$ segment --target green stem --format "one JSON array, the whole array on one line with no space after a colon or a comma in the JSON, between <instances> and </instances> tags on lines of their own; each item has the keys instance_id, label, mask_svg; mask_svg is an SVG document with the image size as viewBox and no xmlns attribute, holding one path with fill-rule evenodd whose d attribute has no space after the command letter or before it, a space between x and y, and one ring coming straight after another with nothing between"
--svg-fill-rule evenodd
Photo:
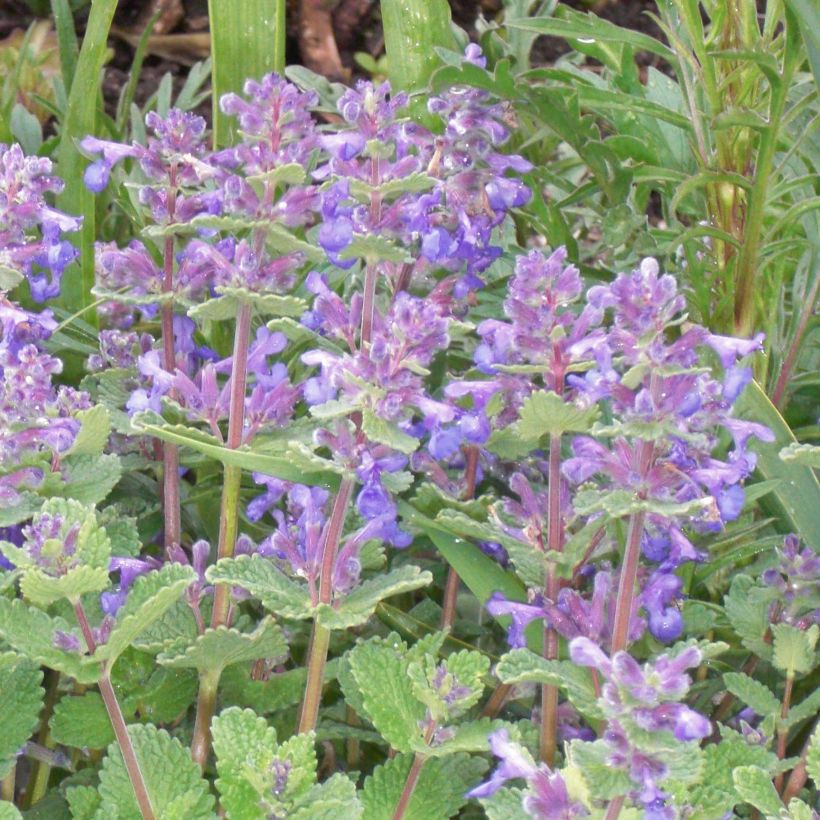
<instances>
[{"instance_id":1,"label":"green stem","mask_svg":"<svg viewBox=\"0 0 820 820\"><path fill-rule=\"evenodd\" d=\"M242 444L247 378L247 363L251 329L252 309L250 304L241 303L237 311L234 348L232 364L229 408L227 448L236 449ZM238 530L242 468L234 465L224 465L217 560L232 557L234 553ZM215 712L219 674L214 674L212 669L201 672L194 733L191 749L193 759L204 770L210 750L210 724ZM228 623L231 603L231 590L229 585L216 585L210 628L215 629Z\"/></svg>"},{"instance_id":2,"label":"green stem","mask_svg":"<svg viewBox=\"0 0 820 820\"><path fill-rule=\"evenodd\" d=\"M137 756L127 729L126 723L110 679L110 670L104 665L101 678L98 683L101 695L119 746L141 815L144 820L154 820L155 815ZM83 607L80 600L73 601L75 615L86 643L89 653L93 655L96 650L96 643Z\"/></svg>"},{"instance_id":3,"label":"green stem","mask_svg":"<svg viewBox=\"0 0 820 820\"><path fill-rule=\"evenodd\" d=\"M772 88L768 119L769 127L761 132L755 173L754 184L749 193L748 207L745 221L743 242L739 251L736 267L735 311L734 315L736 335L747 337L754 329L757 318L754 311L754 300L758 277L758 253L763 227L768 190L768 183L777 146L778 127L785 107L792 74L791 62L786 60L780 84Z\"/></svg>"},{"instance_id":4,"label":"green stem","mask_svg":"<svg viewBox=\"0 0 820 820\"><path fill-rule=\"evenodd\" d=\"M319 603L332 604L333 592L332 581L335 561L343 530L348 507L354 487L354 480L346 475L341 481L330 518L324 530L321 550L322 560L319 588ZM330 637L330 631L314 620L310 644L306 687L299 722L299 733L314 731L317 722Z\"/></svg>"}]
</instances>

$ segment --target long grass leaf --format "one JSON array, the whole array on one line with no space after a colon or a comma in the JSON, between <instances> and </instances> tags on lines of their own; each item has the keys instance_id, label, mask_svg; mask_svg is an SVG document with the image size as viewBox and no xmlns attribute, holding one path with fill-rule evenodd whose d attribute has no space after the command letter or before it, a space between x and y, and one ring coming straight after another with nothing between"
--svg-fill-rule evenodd
<instances>
[{"instance_id":1,"label":"long grass leaf","mask_svg":"<svg viewBox=\"0 0 820 820\"><path fill-rule=\"evenodd\" d=\"M434 50L438 47L453 49L457 48L450 24L450 8L446 0L381 0L381 10L388 65L388 75L393 88L415 90L426 86L433 72L442 63Z\"/></svg>"},{"instance_id":2,"label":"long grass leaf","mask_svg":"<svg viewBox=\"0 0 820 820\"><path fill-rule=\"evenodd\" d=\"M234 118L224 116L219 107L219 100L224 93L241 91L246 78L258 78L271 71L283 73L285 60L285 0L243 0L237 3L226 0L209 0L209 11L211 39L213 102L214 142L218 147L230 144L233 138Z\"/></svg>"},{"instance_id":3,"label":"long grass leaf","mask_svg":"<svg viewBox=\"0 0 820 820\"><path fill-rule=\"evenodd\" d=\"M83 216L83 225L79 233L80 269L70 268L63 280L60 304L71 312L79 310L94 301L90 291L94 281L94 243L96 231L95 208L95 196L84 186L83 175L87 161L78 150L77 141L94 132L100 89L100 77L107 46L107 37L116 7L116 0L95 0L91 7L85 35L79 55L70 92L57 155L59 175L65 180L65 188L58 200L58 206L67 213ZM91 313L87 318L94 319Z\"/></svg>"},{"instance_id":4,"label":"long grass leaf","mask_svg":"<svg viewBox=\"0 0 820 820\"><path fill-rule=\"evenodd\" d=\"M70 91L76 68L79 50L72 11L68 0L51 0L51 8L58 40L60 61L63 81L66 92Z\"/></svg>"}]
</instances>

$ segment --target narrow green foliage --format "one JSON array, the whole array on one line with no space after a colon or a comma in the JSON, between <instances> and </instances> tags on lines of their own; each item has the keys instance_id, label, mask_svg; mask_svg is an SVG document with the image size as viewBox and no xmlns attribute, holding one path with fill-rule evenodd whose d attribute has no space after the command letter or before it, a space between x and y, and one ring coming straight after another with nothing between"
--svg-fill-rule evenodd
<instances>
[{"instance_id":1,"label":"narrow green foliage","mask_svg":"<svg viewBox=\"0 0 820 820\"><path fill-rule=\"evenodd\" d=\"M209 4L210 29L212 34L212 61L214 141L217 146L225 146L234 140L234 119L224 115L219 107L219 98L227 92L240 92L247 78L258 78L270 71L283 72L285 61L285 0L255 0L234 4L211 0Z\"/></svg>"},{"instance_id":2,"label":"narrow green foliage","mask_svg":"<svg viewBox=\"0 0 820 820\"><path fill-rule=\"evenodd\" d=\"M58 170L66 185L58 200L58 207L68 213L83 216L83 223L79 236L80 260L80 276L71 270L64 278L59 303L72 313L87 307L92 303L91 288L94 282L94 242L96 238L95 197L84 185L83 176L87 161L78 150L77 142L87 135L96 133L97 108L99 99L99 79L106 55L108 34L116 7L116 0L98 0L92 5L70 90L65 118L62 124L58 156ZM93 321L93 312L87 311L85 315L86 321Z\"/></svg>"}]
</instances>

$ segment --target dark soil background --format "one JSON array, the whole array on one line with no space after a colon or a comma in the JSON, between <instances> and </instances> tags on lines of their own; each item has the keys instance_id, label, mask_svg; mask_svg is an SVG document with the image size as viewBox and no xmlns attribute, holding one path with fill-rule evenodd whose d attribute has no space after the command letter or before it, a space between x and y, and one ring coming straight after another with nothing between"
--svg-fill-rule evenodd
<instances>
[{"instance_id":1,"label":"dark soil background","mask_svg":"<svg viewBox=\"0 0 820 820\"><path fill-rule=\"evenodd\" d=\"M112 112L130 72L136 41L154 14L159 13L140 76L135 102L140 105L155 91L163 75L170 72L178 89L183 84L190 66L207 57L209 50L207 0L120 0L109 42L111 53L106 70L103 91L107 109ZM377 60L385 51L377 0L288 0L287 63L304 65L335 80L347 81L366 74L353 58L357 52L365 52ZM645 12L657 9L654 0L569 0L564 4L583 11L591 11L620 25L658 36L661 32ZM0 0L0 42L36 19L35 10L48 17L48 0ZM454 21L474 37L477 18L494 19L502 9L502 0L449 0ZM535 64L549 64L570 48L558 38L540 37L535 44L532 57ZM334 33L329 48L310 42L305 32L317 28ZM87 5L76 13L78 33L81 37L88 11ZM209 117L209 108L204 104L201 113Z\"/></svg>"}]
</instances>

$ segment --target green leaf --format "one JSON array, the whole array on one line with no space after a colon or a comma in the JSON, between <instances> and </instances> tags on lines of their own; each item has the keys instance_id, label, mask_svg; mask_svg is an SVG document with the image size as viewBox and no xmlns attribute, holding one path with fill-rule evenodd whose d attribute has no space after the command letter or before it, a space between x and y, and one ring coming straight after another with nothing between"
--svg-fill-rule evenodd
<instances>
[{"instance_id":1,"label":"green leaf","mask_svg":"<svg viewBox=\"0 0 820 820\"><path fill-rule=\"evenodd\" d=\"M382 236L372 235L358 235L351 241L340 255L343 259L360 258L367 264L377 264L381 262L405 263L413 261L407 250Z\"/></svg>"},{"instance_id":2,"label":"green leaf","mask_svg":"<svg viewBox=\"0 0 820 820\"><path fill-rule=\"evenodd\" d=\"M477 784L488 767L486 761L464 754L456 754L448 757L426 759L405 813L404 820L445 820L456 815L466 802L466 793ZM364 806L363 820L392 820L413 761L413 754L399 754L377 768L365 779L362 794Z\"/></svg>"},{"instance_id":3,"label":"green leaf","mask_svg":"<svg viewBox=\"0 0 820 820\"><path fill-rule=\"evenodd\" d=\"M228 4L214 0L208 3L208 15L212 34L211 51L213 63L212 67L214 140L215 146L222 147L231 144L236 138L236 119L221 112L219 101L223 95L229 92L241 93L247 78L259 78L271 71L282 73L285 65L285 0L249 0L240 4Z\"/></svg>"},{"instance_id":4,"label":"green leaf","mask_svg":"<svg viewBox=\"0 0 820 820\"><path fill-rule=\"evenodd\" d=\"M106 643L99 647L95 653L93 658L107 661L109 666L113 665L118 657L131 645L140 634L161 617L182 595L187 587L197 578L191 567L173 563L168 563L158 570L143 575L136 579L130 591L125 603L117 613L117 620Z\"/></svg>"},{"instance_id":5,"label":"green leaf","mask_svg":"<svg viewBox=\"0 0 820 820\"><path fill-rule=\"evenodd\" d=\"M22 816L14 804L6 801L0 801L0 820L22 820Z\"/></svg>"},{"instance_id":6,"label":"green leaf","mask_svg":"<svg viewBox=\"0 0 820 820\"><path fill-rule=\"evenodd\" d=\"M261 658L279 658L287 653L287 644L281 629L271 618L264 618L252 633L242 633L236 629L220 626L214 629L209 628L190 645L183 645L178 652L173 647L157 656L157 660L161 665L172 668L194 668L200 672L215 671L221 672L224 668L235 663L255 661Z\"/></svg>"},{"instance_id":7,"label":"green leaf","mask_svg":"<svg viewBox=\"0 0 820 820\"><path fill-rule=\"evenodd\" d=\"M588 742L573 740L567 744L567 756L570 766L580 769L583 779L596 799L610 800L627 793L634 787L627 771L612 766L609 762L611 751L610 746L602 740Z\"/></svg>"},{"instance_id":8,"label":"green leaf","mask_svg":"<svg viewBox=\"0 0 820 820\"><path fill-rule=\"evenodd\" d=\"M375 414L369 409L365 408L362 412L362 430L371 441L384 444L403 453L408 454L415 452L420 443L418 439L401 431L393 424L384 420Z\"/></svg>"},{"instance_id":9,"label":"green leaf","mask_svg":"<svg viewBox=\"0 0 820 820\"><path fill-rule=\"evenodd\" d=\"M334 607L325 604L319 605L316 611L319 623L329 629L345 629L363 624L372 616L379 602L389 597L421 588L430 584L433 579L431 573L422 571L416 566L405 566L372 578L355 588Z\"/></svg>"},{"instance_id":10,"label":"green leaf","mask_svg":"<svg viewBox=\"0 0 820 820\"><path fill-rule=\"evenodd\" d=\"M96 504L104 500L109 494L121 477L121 467L119 457L113 454L104 454L100 456L79 455L67 456L61 463L60 467L65 483L60 489L60 495L87 504Z\"/></svg>"},{"instance_id":11,"label":"green leaf","mask_svg":"<svg viewBox=\"0 0 820 820\"><path fill-rule=\"evenodd\" d=\"M375 638L356 646L349 652L347 657L352 675L360 692L366 715L389 744L398 751L410 752L422 738L419 722L424 719L425 708L414 696L412 683L407 675L407 662L403 655L407 648L394 637L382 640Z\"/></svg>"},{"instance_id":12,"label":"green leaf","mask_svg":"<svg viewBox=\"0 0 820 820\"><path fill-rule=\"evenodd\" d=\"M101 798L96 788L89 786L73 786L65 790L66 798L73 820L93 820L99 809L101 804Z\"/></svg>"},{"instance_id":13,"label":"green leaf","mask_svg":"<svg viewBox=\"0 0 820 820\"><path fill-rule=\"evenodd\" d=\"M293 581L277 568L270 560L258 555L244 556L222 559L206 571L206 579L213 584L227 584L240 587L259 599L264 607L274 613L283 617L295 619L312 618L313 612L310 597L306 587Z\"/></svg>"},{"instance_id":14,"label":"green leaf","mask_svg":"<svg viewBox=\"0 0 820 820\"><path fill-rule=\"evenodd\" d=\"M49 724L53 740L61 744L81 749L103 749L113 742L115 737L105 706L100 695L96 692L88 692L78 696L65 696L56 705Z\"/></svg>"},{"instance_id":15,"label":"green leaf","mask_svg":"<svg viewBox=\"0 0 820 820\"><path fill-rule=\"evenodd\" d=\"M297 317L303 314L307 306L303 300L296 297L271 294L259 294L243 288L217 286L216 291L220 296L195 305L188 310L188 316L198 320L206 320L223 321L235 319L241 304L250 304L258 315L266 317Z\"/></svg>"},{"instance_id":16,"label":"green leaf","mask_svg":"<svg viewBox=\"0 0 820 820\"><path fill-rule=\"evenodd\" d=\"M795 462L806 466L810 468L820 469L820 447L812 444L794 442L780 450L779 455L784 462Z\"/></svg>"},{"instance_id":17,"label":"green leaf","mask_svg":"<svg viewBox=\"0 0 820 820\"><path fill-rule=\"evenodd\" d=\"M12 600L0 596L0 635L10 646L36 663L55 669L75 678L79 684L94 684L99 678L101 670L99 663L82 658L79 654L64 651L54 646L55 634L59 631L79 637L77 631L61 618L51 617L41 610L28 606L21 600Z\"/></svg>"},{"instance_id":18,"label":"green leaf","mask_svg":"<svg viewBox=\"0 0 820 820\"><path fill-rule=\"evenodd\" d=\"M806 763L807 772L809 776L814 782L816 787L820 787L820 725L818 725L812 735L807 754Z\"/></svg>"},{"instance_id":19,"label":"green leaf","mask_svg":"<svg viewBox=\"0 0 820 820\"><path fill-rule=\"evenodd\" d=\"M779 817L783 805L772 783L771 778L767 772L757 766L742 766L734 769L733 776L734 784L737 792L743 801L751 805L767 816Z\"/></svg>"},{"instance_id":20,"label":"green leaf","mask_svg":"<svg viewBox=\"0 0 820 820\"><path fill-rule=\"evenodd\" d=\"M20 586L23 596L37 606L45 608L61 599L77 600L86 593L100 592L109 586L109 576L107 570L85 566L79 566L70 570L64 575L56 577L48 575L37 567L32 567L25 570Z\"/></svg>"},{"instance_id":21,"label":"green leaf","mask_svg":"<svg viewBox=\"0 0 820 820\"><path fill-rule=\"evenodd\" d=\"M102 455L111 431L111 421L109 412L104 405L96 405L90 409L78 411L76 418L80 423L80 429L70 449L66 452L67 456L75 455L98 456Z\"/></svg>"},{"instance_id":22,"label":"green leaf","mask_svg":"<svg viewBox=\"0 0 820 820\"><path fill-rule=\"evenodd\" d=\"M447 561L456 571L461 579L483 605L495 591L501 592L511 601L527 601L526 588L513 574L500 567L498 563L485 554L477 547L457 537L438 522L435 522L404 501L399 501L399 510L403 521L419 529L428 536ZM542 629L535 623L526 633L529 647L540 652L542 641ZM505 627L511 622L509 616L501 616L495 619Z\"/></svg>"},{"instance_id":23,"label":"green leaf","mask_svg":"<svg viewBox=\"0 0 820 820\"><path fill-rule=\"evenodd\" d=\"M16 761L17 754L36 728L43 703L44 695L41 685L43 674L39 667L27 658L12 652L0 653L0 713L3 717L0 723L0 779L8 775Z\"/></svg>"},{"instance_id":24,"label":"green leaf","mask_svg":"<svg viewBox=\"0 0 820 820\"><path fill-rule=\"evenodd\" d=\"M598 705L593 683L589 670L578 666L568 661L548 660L527 649L514 649L502 656L496 667L496 674L503 683L511 684L528 682L555 685L565 691L572 704L584 714L594 718L600 718L602 713Z\"/></svg>"},{"instance_id":25,"label":"green leaf","mask_svg":"<svg viewBox=\"0 0 820 820\"><path fill-rule=\"evenodd\" d=\"M767 498L775 497L777 504L776 511L782 520L783 532L797 532L816 552L820 552L820 517L815 513L820 507L820 483L810 467L799 462L784 462L780 457L780 451L796 442L788 425L757 383L752 381L741 394L736 403L737 412L740 417L764 424L775 434L776 441L769 443L750 438L750 447L758 454L757 469L764 479L779 479L780 483Z\"/></svg>"},{"instance_id":26,"label":"green leaf","mask_svg":"<svg viewBox=\"0 0 820 820\"><path fill-rule=\"evenodd\" d=\"M768 616L770 604L777 594L772 588L758 587L748 575L738 575L733 578L729 592L724 599L724 608L727 616L735 631L740 637L744 646L765 660L769 660L772 655L772 646L764 641L763 637L769 628L769 620Z\"/></svg>"},{"instance_id":27,"label":"green leaf","mask_svg":"<svg viewBox=\"0 0 820 820\"><path fill-rule=\"evenodd\" d=\"M431 757L444 757L458 753L467 752L480 753L488 751L488 736L490 732L509 725L502 721L485 718L459 724L453 727L454 733L450 739L434 746L417 745L415 750Z\"/></svg>"},{"instance_id":28,"label":"green leaf","mask_svg":"<svg viewBox=\"0 0 820 820\"><path fill-rule=\"evenodd\" d=\"M780 703L768 687L743 673L731 673L724 673L723 679L727 690L739 698L741 702L750 707L762 718L772 714L778 714L780 710Z\"/></svg>"},{"instance_id":29,"label":"green leaf","mask_svg":"<svg viewBox=\"0 0 820 820\"><path fill-rule=\"evenodd\" d=\"M6 265L0 264L0 290L7 292L12 290L23 280L24 276L17 270Z\"/></svg>"},{"instance_id":30,"label":"green leaf","mask_svg":"<svg viewBox=\"0 0 820 820\"><path fill-rule=\"evenodd\" d=\"M812 692L799 703L791 706L786 719L778 718L777 726L787 729L803 721L811 718L820 713L820 688L817 688Z\"/></svg>"},{"instance_id":31,"label":"green leaf","mask_svg":"<svg viewBox=\"0 0 820 820\"><path fill-rule=\"evenodd\" d=\"M479 800L489 820L520 820L523 810L524 791L517 788L502 788L489 797Z\"/></svg>"},{"instance_id":32,"label":"green leaf","mask_svg":"<svg viewBox=\"0 0 820 820\"><path fill-rule=\"evenodd\" d=\"M772 624L773 646L774 644L773 662L776 667L784 671L788 676L811 672L815 664L815 656L814 649L820 634L820 626L813 624L810 629L803 631L789 623Z\"/></svg>"},{"instance_id":33,"label":"green leaf","mask_svg":"<svg viewBox=\"0 0 820 820\"><path fill-rule=\"evenodd\" d=\"M174 645L182 643L189 644L193 642L198 634L196 621L191 608L185 600L179 600L172 605L161 617L143 631L134 641L134 647L146 652L157 653L168 649Z\"/></svg>"},{"instance_id":34,"label":"green leaf","mask_svg":"<svg viewBox=\"0 0 820 820\"><path fill-rule=\"evenodd\" d=\"M177 739L152 725L135 724L127 727L156 817L184 817L190 820L211 820L216 817L213 798L209 791L207 782L201 778L198 766L194 763L187 748ZM105 817L140 818L140 813L119 747L115 742L110 746L99 775L99 793L102 799L100 813ZM184 805L184 814L177 813Z\"/></svg>"},{"instance_id":35,"label":"green leaf","mask_svg":"<svg viewBox=\"0 0 820 820\"><path fill-rule=\"evenodd\" d=\"M172 425L164 423L156 414L140 413L133 416L132 425L137 431L202 453L226 465L237 466L249 471L256 471L290 481L333 488L338 487L339 479L338 473L317 469L318 461L314 461L306 470L303 461L297 461L287 452L275 456L253 451L246 447L233 449L223 446L212 436L184 425Z\"/></svg>"},{"instance_id":36,"label":"green leaf","mask_svg":"<svg viewBox=\"0 0 820 820\"><path fill-rule=\"evenodd\" d=\"M433 71L442 63L436 52L437 47L452 49L457 46L450 28L451 14L447 0L382 0L380 7L388 62L388 76L394 89L416 90L427 86Z\"/></svg>"},{"instance_id":37,"label":"green leaf","mask_svg":"<svg viewBox=\"0 0 820 820\"><path fill-rule=\"evenodd\" d=\"M80 249L80 273L70 270L63 280L59 303L72 314L92 304L90 290L95 281L94 259L94 243L97 238L96 227L96 199L82 181L87 161L78 148L78 141L87 135L96 133L97 106L100 89L99 78L106 58L108 34L117 4L117 0L100 0L91 7L60 131L60 142L57 151L57 173L66 183L57 201L57 207L67 213L84 217L77 244ZM86 319L93 322L93 318L86 314Z\"/></svg>"}]
</instances>

